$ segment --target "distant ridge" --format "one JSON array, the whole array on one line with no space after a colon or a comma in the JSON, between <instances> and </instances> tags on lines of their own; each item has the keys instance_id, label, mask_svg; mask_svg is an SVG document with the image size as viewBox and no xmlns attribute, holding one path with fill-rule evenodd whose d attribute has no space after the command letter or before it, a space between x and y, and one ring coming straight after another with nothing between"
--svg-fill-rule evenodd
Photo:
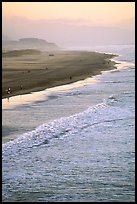
<instances>
[{"instance_id":1,"label":"distant ridge","mask_svg":"<svg viewBox=\"0 0 137 204\"><path fill-rule=\"evenodd\" d=\"M2 19L2 33L5 35L9 35L10 38L15 39L33 37L47 40L50 42L55 42L63 48L80 47L91 47L95 45L105 45L120 44L118 43L124 44L135 43L135 16L129 19L121 20L110 25L106 25L101 21L95 24L91 22L86 24L81 20L57 19L53 19L47 20L49 19L34 20L22 17L15 17L7 18L3 16Z\"/></svg>"},{"instance_id":2,"label":"distant ridge","mask_svg":"<svg viewBox=\"0 0 137 204\"><path fill-rule=\"evenodd\" d=\"M16 57L26 55L40 55L41 53L41 51L33 49L22 49L20 50L16 50L6 51L2 53L2 57Z\"/></svg>"},{"instance_id":3,"label":"distant ridge","mask_svg":"<svg viewBox=\"0 0 137 204\"><path fill-rule=\"evenodd\" d=\"M5 50L13 50L17 49L15 50L26 49L31 49L48 50L57 50L60 48L54 43L48 42L45 40L37 38L22 38L17 41L11 40L3 40L2 43L2 49Z\"/></svg>"}]
</instances>

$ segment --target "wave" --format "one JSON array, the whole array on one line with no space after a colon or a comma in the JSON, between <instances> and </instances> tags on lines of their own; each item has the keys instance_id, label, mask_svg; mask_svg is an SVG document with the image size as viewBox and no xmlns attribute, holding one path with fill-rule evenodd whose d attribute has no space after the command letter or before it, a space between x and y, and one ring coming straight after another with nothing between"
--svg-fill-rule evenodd
<instances>
[{"instance_id":1,"label":"wave","mask_svg":"<svg viewBox=\"0 0 137 204\"><path fill-rule=\"evenodd\" d=\"M94 127L97 125L102 124L109 123L120 120L132 118L133 114L129 109L122 107L117 106L112 103L117 103L116 96L110 96L108 99L101 103L89 108L86 110L80 113L66 117L61 118L47 123L39 126L35 129L32 131L20 135L15 139L6 143L2 145L3 151L2 156L5 157L22 153L25 151L30 151L30 148L36 148L37 146L44 145L49 145L49 144L53 139L66 137L70 135L74 135L90 127Z\"/></svg>"}]
</instances>

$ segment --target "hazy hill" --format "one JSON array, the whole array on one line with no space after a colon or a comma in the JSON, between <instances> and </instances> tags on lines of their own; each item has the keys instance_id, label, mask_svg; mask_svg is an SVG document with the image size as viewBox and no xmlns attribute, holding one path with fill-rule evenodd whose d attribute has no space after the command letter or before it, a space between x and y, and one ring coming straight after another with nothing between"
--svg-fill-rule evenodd
<instances>
[{"instance_id":1,"label":"hazy hill","mask_svg":"<svg viewBox=\"0 0 137 204\"><path fill-rule=\"evenodd\" d=\"M8 41L12 40L9 38L9 36L3 34L2 37L2 42Z\"/></svg>"},{"instance_id":2,"label":"hazy hill","mask_svg":"<svg viewBox=\"0 0 137 204\"><path fill-rule=\"evenodd\" d=\"M62 47L77 46L85 46L113 44L118 44L135 43L135 22L134 24L135 19L133 18L118 22L112 25L106 25L102 26L90 24L87 25L78 23L72 20L68 21L64 19L64 20L59 19L55 20L48 20L44 19L38 20L33 20L21 17L14 16L10 18L2 17L2 27L3 33L8 35L14 39L19 39L19 38L31 36L42 39L45 39L52 42L55 42Z\"/></svg>"},{"instance_id":3,"label":"hazy hill","mask_svg":"<svg viewBox=\"0 0 137 204\"><path fill-rule=\"evenodd\" d=\"M4 40L2 40L2 49L5 50L14 50L27 49L31 49L48 50L56 50L60 48L54 43L47 42L46 40L35 38L22 38L17 41L13 40L6 40L9 38L4 38Z\"/></svg>"}]
</instances>

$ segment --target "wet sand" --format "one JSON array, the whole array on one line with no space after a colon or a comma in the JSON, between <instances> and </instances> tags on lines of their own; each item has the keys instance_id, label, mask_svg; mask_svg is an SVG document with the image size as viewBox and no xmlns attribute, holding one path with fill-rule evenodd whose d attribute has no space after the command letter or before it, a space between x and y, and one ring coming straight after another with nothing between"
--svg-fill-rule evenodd
<instances>
[{"instance_id":1,"label":"wet sand","mask_svg":"<svg viewBox=\"0 0 137 204\"><path fill-rule=\"evenodd\" d=\"M109 54L92 52L84 51L57 51L55 52L43 52L38 54L32 53L34 54L19 55L19 53L16 57L16 54L11 56L8 54L2 57L2 98L5 98L17 95L25 94L29 93L33 91L38 91L53 87L70 83L87 78L100 73L101 71L113 69L115 68L115 62L109 60L116 55ZM8 93L9 87L10 89Z\"/></svg>"}]
</instances>

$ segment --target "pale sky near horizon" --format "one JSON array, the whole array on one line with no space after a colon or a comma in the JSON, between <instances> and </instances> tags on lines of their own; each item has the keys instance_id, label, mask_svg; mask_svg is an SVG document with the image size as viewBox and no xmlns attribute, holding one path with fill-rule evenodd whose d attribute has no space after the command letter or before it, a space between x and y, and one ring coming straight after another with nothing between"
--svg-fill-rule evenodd
<instances>
[{"instance_id":1,"label":"pale sky near horizon","mask_svg":"<svg viewBox=\"0 0 137 204\"><path fill-rule=\"evenodd\" d=\"M17 16L24 17L35 20L38 19L59 19L80 20L84 20L88 22L100 24L100 21L105 24L115 23L120 21L134 17L135 17L135 2L2 2L2 14L4 17L8 17Z\"/></svg>"}]
</instances>

